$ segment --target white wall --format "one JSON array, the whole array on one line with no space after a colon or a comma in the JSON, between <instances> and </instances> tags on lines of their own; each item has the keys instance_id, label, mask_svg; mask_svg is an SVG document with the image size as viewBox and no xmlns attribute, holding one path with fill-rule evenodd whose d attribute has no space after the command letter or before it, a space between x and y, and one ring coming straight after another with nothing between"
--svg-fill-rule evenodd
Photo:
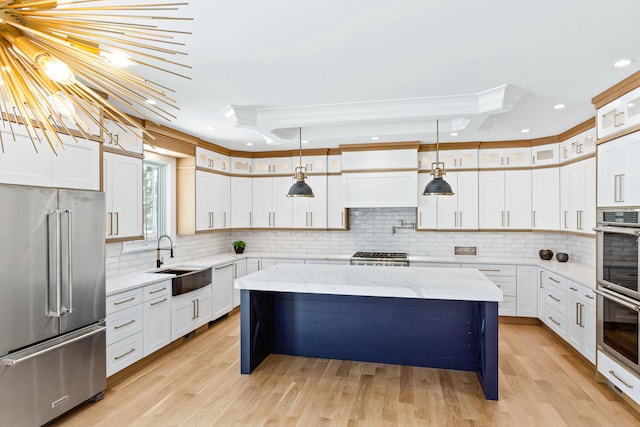
<instances>
[{"instance_id":1,"label":"white wall","mask_svg":"<svg viewBox=\"0 0 640 427\"><path fill-rule=\"evenodd\" d=\"M202 234L194 236L177 236L174 260L168 260L168 252L162 251L166 261L173 263L186 262L190 259L221 253L232 253L232 241L241 239L247 241L247 251L311 254L325 253L350 254L358 250L373 251L403 251L413 255L442 256L454 255L454 246L477 246L479 256L518 257L537 258L539 249L550 249L555 252L567 252L571 260L595 266L595 238L565 235L560 233L520 232L497 233L491 232L420 232L408 229L399 229L392 235L392 226L400 226L400 220L415 222L415 208L378 208L374 209L350 209L350 231L237 231ZM156 250L142 252L122 253L122 244L107 244L107 276L151 269L155 268ZM163 248L169 241L163 240Z\"/></svg>"}]
</instances>

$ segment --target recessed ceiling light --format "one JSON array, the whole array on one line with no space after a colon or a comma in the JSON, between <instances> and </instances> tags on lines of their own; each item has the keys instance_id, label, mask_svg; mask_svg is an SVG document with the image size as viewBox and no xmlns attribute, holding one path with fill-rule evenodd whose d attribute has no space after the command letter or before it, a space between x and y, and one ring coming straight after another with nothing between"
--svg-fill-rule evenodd
<instances>
[{"instance_id":1,"label":"recessed ceiling light","mask_svg":"<svg viewBox=\"0 0 640 427\"><path fill-rule=\"evenodd\" d=\"M553 108L557 110L563 109L567 106L565 104L561 104L562 103L558 104L555 104Z\"/></svg>"},{"instance_id":2,"label":"recessed ceiling light","mask_svg":"<svg viewBox=\"0 0 640 427\"><path fill-rule=\"evenodd\" d=\"M450 136L454 137L459 135L460 134L456 132L452 132L451 131Z\"/></svg>"},{"instance_id":3,"label":"recessed ceiling light","mask_svg":"<svg viewBox=\"0 0 640 427\"><path fill-rule=\"evenodd\" d=\"M521 133L529 133L530 131L530 129L523 129L522 128Z\"/></svg>"},{"instance_id":4,"label":"recessed ceiling light","mask_svg":"<svg viewBox=\"0 0 640 427\"><path fill-rule=\"evenodd\" d=\"M375 136L373 137L371 137L372 142L373 141L375 141L379 140L379 137Z\"/></svg>"},{"instance_id":5,"label":"recessed ceiling light","mask_svg":"<svg viewBox=\"0 0 640 427\"><path fill-rule=\"evenodd\" d=\"M614 64L614 66L618 68L625 67L629 65L634 62L632 59L623 59L616 61Z\"/></svg>"},{"instance_id":6,"label":"recessed ceiling light","mask_svg":"<svg viewBox=\"0 0 640 427\"><path fill-rule=\"evenodd\" d=\"M247 141L246 146L253 146L253 143L252 142L248 142Z\"/></svg>"},{"instance_id":7,"label":"recessed ceiling light","mask_svg":"<svg viewBox=\"0 0 640 427\"><path fill-rule=\"evenodd\" d=\"M155 100L151 99L147 99L145 102L148 104L152 105L156 105L158 103Z\"/></svg>"}]
</instances>

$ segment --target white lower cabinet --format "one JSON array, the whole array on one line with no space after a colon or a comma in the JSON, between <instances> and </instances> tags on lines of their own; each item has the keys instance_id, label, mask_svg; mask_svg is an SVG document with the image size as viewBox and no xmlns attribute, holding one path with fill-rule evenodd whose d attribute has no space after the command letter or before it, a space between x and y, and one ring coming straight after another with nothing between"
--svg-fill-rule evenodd
<instances>
[{"instance_id":1,"label":"white lower cabinet","mask_svg":"<svg viewBox=\"0 0 640 427\"><path fill-rule=\"evenodd\" d=\"M517 270L515 265L479 264L463 264L463 267L476 268L501 289L503 293L503 301L499 303L499 316L517 316Z\"/></svg>"},{"instance_id":2,"label":"white lower cabinet","mask_svg":"<svg viewBox=\"0 0 640 427\"><path fill-rule=\"evenodd\" d=\"M145 286L143 290L143 300L144 346L144 357L148 356L171 342L171 293L172 285L170 279L165 281L150 285Z\"/></svg>"},{"instance_id":3,"label":"white lower cabinet","mask_svg":"<svg viewBox=\"0 0 640 427\"><path fill-rule=\"evenodd\" d=\"M615 360L601 351L597 351L597 358L598 362L597 367L598 371L626 395L634 401L640 404L640 377L624 367Z\"/></svg>"},{"instance_id":4,"label":"white lower cabinet","mask_svg":"<svg viewBox=\"0 0 640 427\"><path fill-rule=\"evenodd\" d=\"M187 293L172 297L171 316L171 339L174 341L205 324L211 319L212 311L212 292L211 285Z\"/></svg>"},{"instance_id":5,"label":"white lower cabinet","mask_svg":"<svg viewBox=\"0 0 640 427\"><path fill-rule=\"evenodd\" d=\"M596 340L595 293L586 287L572 281L567 281L568 307L568 342L591 362L595 364Z\"/></svg>"},{"instance_id":6,"label":"white lower cabinet","mask_svg":"<svg viewBox=\"0 0 640 427\"><path fill-rule=\"evenodd\" d=\"M541 320L561 337L566 340L567 334L567 304L566 281L564 277L545 271L543 274L543 285L545 296L545 317Z\"/></svg>"},{"instance_id":7,"label":"white lower cabinet","mask_svg":"<svg viewBox=\"0 0 640 427\"><path fill-rule=\"evenodd\" d=\"M245 276L247 273L247 259L242 259L240 260L234 261L233 265L234 269L234 279L236 279ZM235 289L234 285L233 294L233 306L234 308L239 306L241 301L240 300L240 289Z\"/></svg>"},{"instance_id":8,"label":"white lower cabinet","mask_svg":"<svg viewBox=\"0 0 640 427\"><path fill-rule=\"evenodd\" d=\"M250 274L260 270L263 268L262 265L262 259L258 258L247 258L246 261L246 274Z\"/></svg>"},{"instance_id":9,"label":"white lower cabinet","mask_svg":"<svg viewBox=\"0 0 640 427\"><path fill-rule=\"evenodd\" d=\"M107 376L110 376L142 358L144 354L143 321L141 306L143 299L143 290L141 288L106 297L106 338Z\"/></svg>"},{"instance_id":10,"label":"white lower cabinet","mask_svg":"<svg viewBox=\"0 0 640 427\"><path fill-rule=\"evenodd\" d=\"M217 267L213 270L212 287L212 316L211 321L219 318L230 312L233 308L234 293L233 284L235 269L234 264L228 264L228 265Z\"/></svg>"},{"instance_id":11,"label":"white lower cabinet","mask_svg":"<svg viewBox=\"0 0 640 427\"><path fill-rule=\"evenodd\" d=\"M516 314L519 317L531 317L536 318L538 315L538 267L534 266L525 266L517 265L517 276L516 280L517 286L516 297L517 295Z\"/></svg>"}]
</instances>

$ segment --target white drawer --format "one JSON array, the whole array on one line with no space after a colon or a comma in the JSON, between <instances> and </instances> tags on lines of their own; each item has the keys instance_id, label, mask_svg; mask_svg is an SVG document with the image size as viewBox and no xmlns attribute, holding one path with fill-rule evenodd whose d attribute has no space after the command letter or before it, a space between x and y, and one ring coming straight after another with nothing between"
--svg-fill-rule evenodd
<instances>
[{"instance_id":1,"label":"white drawer","mask_svg":"<svg viewBox=\"0 0 640 427\"><path fill-rule=\"evenodd\" d=\"M107 347L107 376L110 376L137 361L143 357L143 347L144 341L142 332L139 332L131 336Z\"/></svg>"},{"instance_id":2,"label":"white drawer","mask_svg":"<svg viewBox=\"0 0 640 427\"><path fill-rule=\"evenodd\" d=\"M123 309L131 307L138 304L141 304L143 300L142 297L142 288L136 289L110 296L106 298L106 311L107 315Z\"/></svg>"},{"instance_id":3,"label":"white drawer","mask_svg":"<svg viewBox=\"0 0 640 427\"><path fill-rule=\"evenodd\" d=\"M495 276L493 277L488 277L493 283L503 291L503 296L509 296L516 297L517 293L516 277L500 276Z\"/></svg>"},{"instance_id":4,"label":"white drawer","mask_svg":"<svg viewBox=\"0 0 640 427\"><path fill-rule=\"evenodd\" d=\"M130 307L107 316L106 323L107 330L106 333L106 342L107 346L142 330L143 328L143 320L142 305L137 305L139 306Z\"/></svg>"},{"instance_id":5,"label":"white drawer","mask_svg":"<svg viewBox=\"0 0 640 427\"><path fill-rule=\"evenodd\" d=\"M551 286L547 286L545 292L545 302L546 306L552 307L561 314L565 316L567 315L567 296L566 292L562 291L555 287Z\"/></svg>"},{"instance_id":6,"label":"white drawer","mask_svg":"<svg viewBox=\"0 0 640 427\"><path fill-rule=\"evenodd\" d=\"M567 333L567 316L554 309L554 308L547 304L545 307L545 315L544 322L557 334L565 340Z\"/></svg>"},{"instance_id":7,"label":"white drawer","mask_svg":"<svg viewBox=\"0 0 640 427\"><path fill-rule=\"evenodd\" d=\"M502 301L498 303L499 313L500 316L516 316L516 296L504 296Z\"/></svg>"},{"instance_id":8,"label":"white drawer","mask_svg":"<svg viewBox=\"0 0 640 427\"><path fill-rule=\"evenodd\" d=\"M172 285L171 279L145 286L143 289L143 298L145 302L156 298L163 297L171 295Z\"/></svg>"},{"instance_id":9,"label":"white drawer","mask_svg":"<svg viewBox=\"0 0 640 427\"><path fill-rule=\"evenodd\" d=\"M470 268L476 268L486 276L516 276L516 265L510 265L488 264L463 264L463 267Z\"/></svg>"},{"instance_id":10,"label":"white drawer","mask_svg":"<svg viewBox=\"0 0 640 427\"><path fill-rule=\"evenodd\" d=\"M568 295L573 295L582 302L586 304L591 306L595 306L595 294L593 290L572 281L567 281L567 291Z\"/></svg>"},{"instance_id":11,"label":"white drawer","mask_svg":"<svg viewBox=\"0 0 640 427\"><path fill-rule=\"evenodd\" d=\"M640 378L625 368L624 368L616 361L602 352L603 351L598 351L598 371L606 377L609 381L615 385L633 400L640 405Z\"/></svg>"},{"instance_id":12,"label":"white drawer","mask_svg":"<svg viewBox=\"0 0 640 427\"><path fill-rule=\"evenodd\" d=\"M545 271L543 274L543 281L545 285L550 285L556 287L564 292L566 289L566 280L564 277L556 275L552 273Z\"/></svg>"}]
</instances>

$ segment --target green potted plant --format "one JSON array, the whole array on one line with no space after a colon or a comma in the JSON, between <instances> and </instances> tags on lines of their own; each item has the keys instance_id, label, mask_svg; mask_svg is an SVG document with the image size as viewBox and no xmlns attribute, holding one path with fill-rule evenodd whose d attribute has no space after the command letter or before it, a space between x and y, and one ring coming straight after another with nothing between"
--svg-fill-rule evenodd
<instances>
[{"instance_id":1,"label":"green potted plant","mask_svg":"<svg viewBox=\"0 0 640 427\"><path fill-rule=\"evenodd\" d=\"M246 246L246 242L242 241L243 240L233 241L233 247L236 254L241 254L243 253Z\"/></svg>"}]
</instances>

